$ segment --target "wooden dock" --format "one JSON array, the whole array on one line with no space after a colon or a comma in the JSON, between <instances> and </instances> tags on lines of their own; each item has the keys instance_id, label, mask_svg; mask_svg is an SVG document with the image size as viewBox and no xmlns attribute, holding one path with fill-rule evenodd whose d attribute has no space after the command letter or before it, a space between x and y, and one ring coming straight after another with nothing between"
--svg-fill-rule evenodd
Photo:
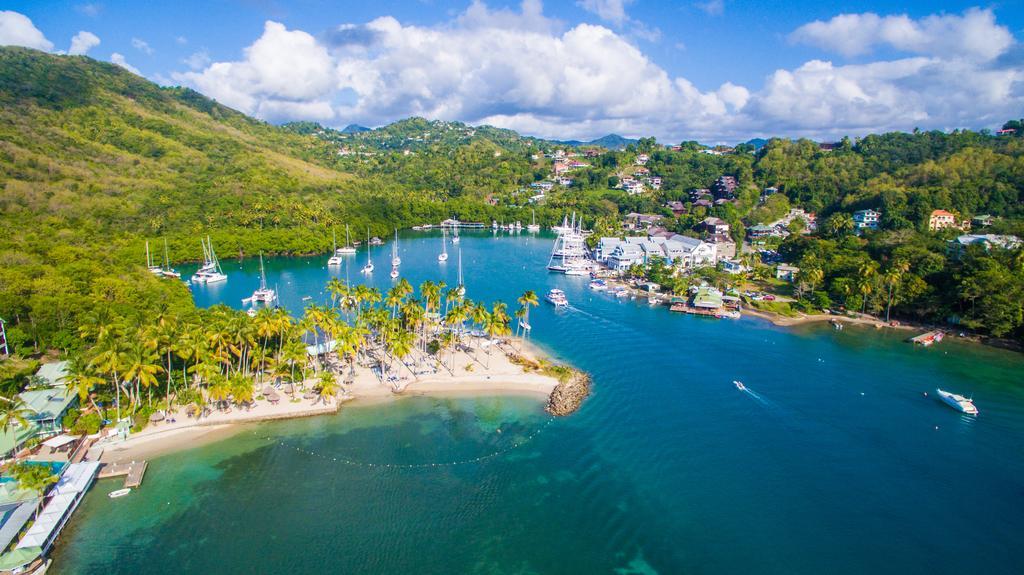
<instances>
[{"instance_id":1,"label":"wooden dock","mask_svg":"<svg viewBox=\"0 0 1024 575\"><path fill-rule=\"evenodd\" d=\"M125 477L124 487L129 488L133 488L138 487L142 483L147 466L147 461L133 461L129 463L118 463L104 464L101 468L98 475L99 479L123 476Z\"/></svg>"},{"instance_id":2,"label":"wooden dock","mask_svg":"<svg viewBox=\"0 0 1024 575\"><path fill-rule=\"evenodd\" d=\"M909 341L915 344L925 346L929 346L937 342L941 342L944 336L944 332L941 330L935 330L910 338Z\"/></svg>"}]
</instances>

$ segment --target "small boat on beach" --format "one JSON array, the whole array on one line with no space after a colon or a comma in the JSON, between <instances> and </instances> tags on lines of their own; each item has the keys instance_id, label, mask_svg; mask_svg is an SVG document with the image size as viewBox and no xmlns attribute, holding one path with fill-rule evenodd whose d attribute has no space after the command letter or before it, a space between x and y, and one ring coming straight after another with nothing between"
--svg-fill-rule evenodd
<instances>
[{"instance_id":1,"label":"small boat on beach","mask_svg":"<svg viewBox=\"0 0 1024 575\"><path fill-rule=\"evenodd\" d=\"M546 296L546 300L553 304L557 308L564 307L568 307L569 303L565 295L564 291L553 287Z\"/></svg>"},{"instance_id":2,"label":"small boat on beach","mask_svg":"<svg viewBox=\"0 0 1024 575\"><path fill-rule=\"evenodd\" d=\"M119 498L127 495L131 492L131 488L122 488L124 489L119 489L112 492L108 494L108 497L112 499Z\"/></svg>"},{"instance_id":3,"label":"small boat on beach","mask_svg":"<svg viewBox=\"0 0 1024 575\"><path fill-rule=\"evenodd\" d=\"M945 391L937 388L936 391L942 401L956 410L969 415L978 415L979 411L973 403L972 398L967 398L961 395Z\"/></svg>"},{"instance_id":4,"label":"small boat on beach","mask_svg":"<svg viewBox=\"0 0 1024 575\"><path fill-rule=\"evenodd\" d=\"M733 383L739 391L746 391L747 389L744 384L740 381L738 380L734 380Z\"/></svg>"}]
</instances>

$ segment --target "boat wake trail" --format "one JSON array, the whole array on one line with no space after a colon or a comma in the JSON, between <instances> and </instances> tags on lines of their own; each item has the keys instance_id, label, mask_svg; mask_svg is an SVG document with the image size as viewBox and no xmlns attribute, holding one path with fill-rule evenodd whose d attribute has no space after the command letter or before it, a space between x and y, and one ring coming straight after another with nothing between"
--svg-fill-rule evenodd
<instances>
[{"instance_id":1,"label":"boat wake trail","mask_svg":"<svg viewBox=\"0 0 1024 575\"><path fill-rule=\"evenodd\" d=\"M741 392L747 395L758 403L767 408L777 412L781 412L785 410L780 405L756 392L748 387L744 387Z\"/></svg>"}]
</instances>

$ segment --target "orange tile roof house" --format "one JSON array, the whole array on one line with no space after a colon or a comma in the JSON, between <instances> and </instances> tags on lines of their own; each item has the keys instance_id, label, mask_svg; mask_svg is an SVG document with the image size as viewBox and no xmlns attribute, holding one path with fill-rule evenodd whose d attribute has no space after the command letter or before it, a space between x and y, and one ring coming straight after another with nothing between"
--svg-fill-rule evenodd
<instances>
[{"instance_id":1,"label":"orange tile roof house","mask_svg":"<svg viewBox=\"0 0 1024 575\"><path fill-rule=\"evenodd\" d=\"M929 230L934 231L952 227L957 227L956 215L950 212L943 210L934 210L931 214L929 220Z\"/></svg>"}]
</instances>

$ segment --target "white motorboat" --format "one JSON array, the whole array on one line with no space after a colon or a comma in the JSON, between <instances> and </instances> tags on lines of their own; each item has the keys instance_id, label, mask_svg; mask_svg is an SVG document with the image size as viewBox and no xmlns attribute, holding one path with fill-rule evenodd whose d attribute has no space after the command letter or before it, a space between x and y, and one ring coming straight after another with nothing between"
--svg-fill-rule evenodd
<instances>
[{"instance_id":1,"label":"white motorboat","mask_svg":"<svg viewBox=\"0 0 1024 575\"><path fill-rule=\"evenodd\" d=\"M737 389L741 391L746 391L747 388L745 386L741 381L735 380L733 382Z\"/></svg>"},{"instance_id":2,"label":"white motorboat","mask_svg":"<svg viewBox=\"0 0 1024 575\"><path fill-rule=\"evenodd\" d=\"M393 266L389 275L393 279L397 279L399 276L399 270L397 266Z\"/></svg>"},{"instance_id":3,"label":"white motorboat","mask_svg":"<svg viewBox=\"0 0 1024 575\"><path fill-rule=\"evenodd\" d=\"M210 284L222 282L227 280L227 276L223 272L212 246L212 242L209 237L202 242L204 253L204 264L191 278L191 283Z\"/></svg>"},{"instance_id":4,"label":"white motorboat","mask_svg":"<svg viewBox=\"0 0 1024 575\"><path fill-rule=\"evenodd\" d=\"M532 328L532 326L524 320L519 320L519 325L522 329L526 331L530 331Z\"/></svg>"},{"instance_id":5,"label":"white motorboat","mask_svg":"<svg viewBox=\"0 0 1024 575\"><path fill-rule=\"evenodd\" d=\"M553 304L556 308L563 307L567 307L569 303L563 291L553 287L546 296L546 300Z\"/></svg>"},{"instance_id":6,"label":"white motorboat","mask_svg":"<svg viewBox=\"0 0 1024 575\"><path fill-rule=\"evenodd\" d=\"M112 499L122 497L127 495L131 492L131 488L123 488L114 491L108 494L108 497Z\"/></svg>"},{"instance_id":7,"label":"white motorboat","mask_svg":"<svg viewBox=\"0 0 1024 575\"><path fill-rule=\"evenodd\" d=\"M442 253L438 255L438 262L447 262L448 256L446 249L447 240L446 236L446 232L444 228L442 228Z\"/></svg>"},{"instance_id":8,"label":"white motorboat","mask_svg":"<svg viewBox=\"0 0 1024 575\"><path fill-rule=\"evenodd\" d=\"M973 399L939 389L936 389L936 391L942 401L951 407L963 413L971 415L978 415L979 411L973 403Z\"/></svg>"}]
</instances>

